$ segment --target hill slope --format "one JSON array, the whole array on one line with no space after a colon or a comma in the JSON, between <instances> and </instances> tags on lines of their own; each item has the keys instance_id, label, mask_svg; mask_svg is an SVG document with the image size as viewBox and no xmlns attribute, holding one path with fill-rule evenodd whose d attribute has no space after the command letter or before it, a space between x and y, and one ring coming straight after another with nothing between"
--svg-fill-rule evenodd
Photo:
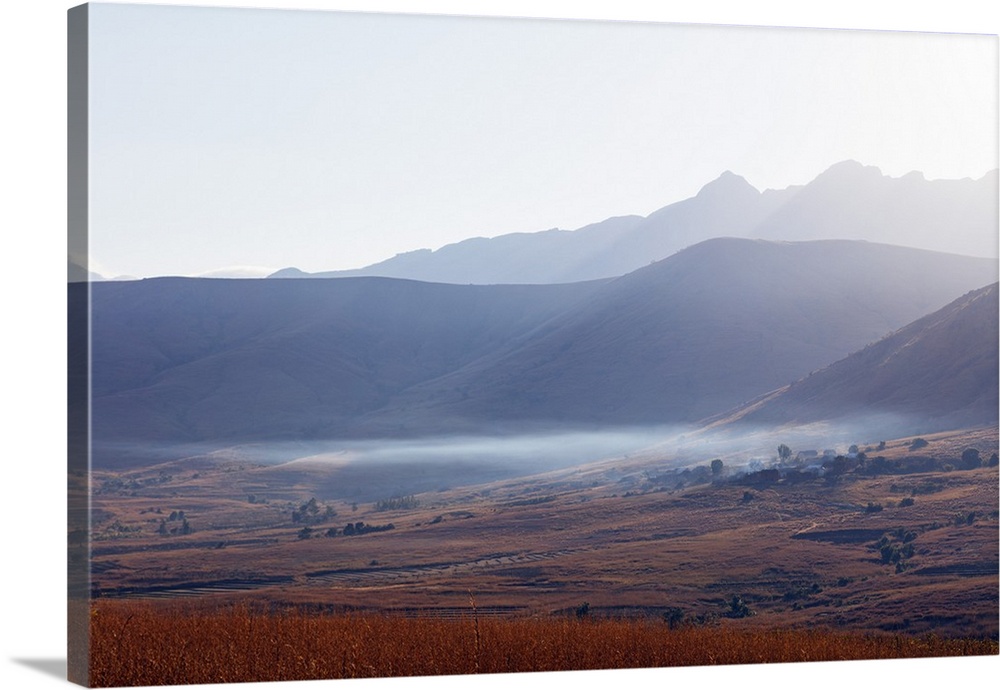
<instances>
[{"instance_id":1,"label":"hill slope","mask_svg":"<svg viewBox=\"0 0 1000 690\"><path fill-rule=\"evenodd\" d=\"M861 242L781 243L730 238L708 241L616 280L560 285L462 286L376 278L286 281L169 279L93 284L93 427L96 441L107 447L135 441L148 450L157 443L209 443L346 438L420 437L456 433L493 434L523 430L691 423L765 393L837 360L980 285L996 280L996 262Z\"/></svg>"},{"instance_id":2,"label":"hill slope","mask_svg":"<svg viewBox=\"0 0 1000 690\"><path fill-rule=\"evenodd\" d=\"M382 405L391 394L425 379L441 375L516 338L594 291L599 283L552 286L456 286L373 278L324 281L291 281L168 279L93 284L93 428L97 441L186 442L260 438L315 438L331 420L348 419Z\"/></svg>"},{"instance_id":3,"label":"hill slope","mask_svg":"<svg viewBox=\"0 0 1000 690\"><path fill-rule=\"evenodd\" d=\"M387 429L390 420L416 428L428 424L458 424L457 420L515 420L569 424L668 424L695 421L776 388L843 357L911 321L943 306L960 294L996 279L996 262L897 247L845 241L783 243L727 238L704 242L602 286L591 298L543 325L529 339L476 360L444 376L409 388L367 419L378 429Z\"/></svg>"},{"instance_id":4,"label":"hill slope","mask_svg":"<svg viewBox=\"0 0 1000 690\"><path fill-rule=\"evenodd\" d=\"M908 325L852 355L723 417L723 421L771 425L865 418L883 418L891 426L885 433L926 433L955 428L996 425L998 417L998 285L994 283L965 295L939 310Z\"/></svg>"}]
</instances>

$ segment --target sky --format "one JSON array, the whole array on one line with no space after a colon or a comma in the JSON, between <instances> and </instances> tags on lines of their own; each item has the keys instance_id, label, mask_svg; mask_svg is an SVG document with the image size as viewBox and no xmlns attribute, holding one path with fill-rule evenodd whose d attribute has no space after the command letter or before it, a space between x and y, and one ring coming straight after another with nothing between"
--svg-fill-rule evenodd
<instances>
[{"instance_id":1,"label":"sky","mask_svg":"<svg viewBox=\"0 0 1000 690\"><path fill-rule=\"evenodd\" d=\"M307 272L361 267L409 250L432 248L471 237L578 227L616 215L645 214L690 196L728 169L762 190L806 183L835 163L852 158L895 177L920 169L929 179L979 177L997 165L997 39L990 35L723 26L631 21L520 19L349 12L92 4L90 23L90 268L105 276L202 275L217 270L256 276L291 265Z\"/></svg>"}]
</instances>

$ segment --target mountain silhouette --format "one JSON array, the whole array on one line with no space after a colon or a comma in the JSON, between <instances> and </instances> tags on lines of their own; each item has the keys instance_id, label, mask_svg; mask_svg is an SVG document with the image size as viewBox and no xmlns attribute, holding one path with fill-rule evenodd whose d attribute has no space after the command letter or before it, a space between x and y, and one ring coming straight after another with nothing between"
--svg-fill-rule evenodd
<instances>
[{"instance_id":1,"label":"mountain silhouette","mask_svg":"<svg viewBox=\"0 0 1000 690\"><path fill-rule=\"evenodd\" d=\"M669 205L645 217L635 215L615 217L572 231L555 229L532 233L511 233L492 238L472 238L434 250L424 249L405 253L363 268L310 274L290 267L270 275L274 278L381 276L463 284L526 283L555 283L617 277L667 257L684 248L719 236L795 241L822 239L855 239L983 257L997 257L997 170L977 180L927 180L917 171L896 179L882 174L878 168L846 160L829 168L807 185L761 192L730 170L703 187L696 196Z\"/></svg>"}]
</instances>

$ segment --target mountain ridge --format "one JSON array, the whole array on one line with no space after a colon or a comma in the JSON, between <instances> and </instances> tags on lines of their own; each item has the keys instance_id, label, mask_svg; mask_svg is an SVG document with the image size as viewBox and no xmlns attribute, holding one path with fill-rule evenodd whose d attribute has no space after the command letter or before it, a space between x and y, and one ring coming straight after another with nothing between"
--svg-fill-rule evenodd
<instances>
[{"instance_id":1,"label":"mountain ridge","mask_svg":"<svg viewBox=\"0 0 1000 690\"><path fill-rule=\"evenodd\" d=\"M508 233L491 238L473 237L432 250L426 248L403 253L363 268L312 273L289 267L272 273L269 278L321 278L371 275L468 284L572 282L621 276L654 261L661 260L686 247L717 236L796 241L827 239L857 239L990 258L997 258L997 169L976 179L928 180L917 170L896 178L882 174L879 168L850 160L832 165L807 184L759 191L743 177L728 170L702 187L696 195L665 206L644 217L636 215L616 216L572 230Z\"/></svg>"},{"instance_id":2,"label":"mountain ridge","mask_svg":"<svg viewBox=\"0 0 1000 690\"><path fill-rule=\"evenodd\" d=\"M996 277L995 262L856 241L778 242L717 237L607 283L573 311L557 315L517 349L491 353L435 380L429 380L403 392L383 411L373 413L373 429L407 418L549 420L553 423L636 424L690 423L793 380L842 357Z\"/></svg>"}]
</instances>

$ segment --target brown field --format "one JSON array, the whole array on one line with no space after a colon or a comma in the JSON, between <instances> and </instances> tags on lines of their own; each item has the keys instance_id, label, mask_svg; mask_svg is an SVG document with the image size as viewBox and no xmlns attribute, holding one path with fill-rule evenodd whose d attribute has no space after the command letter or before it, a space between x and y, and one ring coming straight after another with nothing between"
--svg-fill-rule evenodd
<instances>
[{"instance_id":1,"label":"brown field","mask_svg":"<svg viewBox=\"0 0 1000 690\"><path fill-rule=\"evenodd\" d=\"M208 681L485 672L804 660L995 654L998 629L998 468L961 465L962 450L975 446L984 459L997 450L996 428L926 436L927 446L912 450L910 438L867 447L868 465L816 477L789 466L780 476L712 476L707 466L713 456L672 456L665 451L522 478L421 493L396 502L352 499L352 484L337 485L343 466L304 462L267 468L233 458L179 462L130 473L94 473L92 566L94 682L102 684L190 683L166 672L182 661L186 678ZM224 630L203 644L184 641L190 627ZM300 629L291 648L274 646L280 625ZM271 660L248 677L240 655ZM417 645L436 636L450 640L439 654ZM345 536L344 526L361 522L381 529ZM112 656L124 662L113 678L103 664ZM767 645L778 630L795 642ZM735 467L742 458L726 454L725 467Z\"/></svg>"},{"instance_id":2,"label":"brown field","mask_svg":"<svg viewBox=\"0 0 1000 690\"><path fill-rule=\"evenodd\" d=\"M758 631L729 626L671 628L665 623L567 618L479 619L472 603L464 619L440 620L374 616L333 615L290 611L275 613L242 606L206 611L173 603L162 604L110 602L97 607L91 617L92 646L90 683L94 687L381 677L667 667L732 664L990 655L998 653L997 640L943 639L931 636L869 635L815 631Z\"/></svg>"}]
</instances>

